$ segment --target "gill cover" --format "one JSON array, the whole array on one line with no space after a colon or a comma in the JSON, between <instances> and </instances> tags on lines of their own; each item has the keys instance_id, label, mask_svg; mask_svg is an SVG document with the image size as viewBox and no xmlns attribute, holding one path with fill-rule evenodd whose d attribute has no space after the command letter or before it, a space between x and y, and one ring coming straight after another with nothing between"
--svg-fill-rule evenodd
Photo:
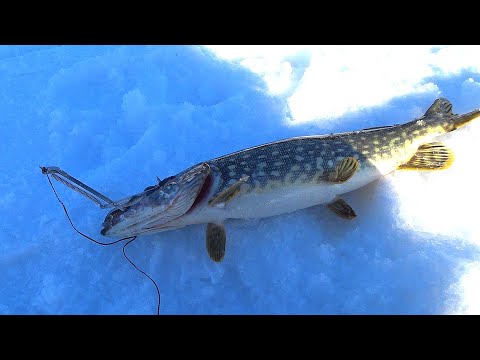
<instances>
[{"instance_id":1,"label":"gill cover","mask_svg":"<svg viewBox=\"0 0 480 360\"><path fill-rule=\"evenodd\" d=\"M133 196L125 206L125 210L112 210L106 217L103 223L104 229L101 230L101 234L105 236L130 236L140 234L154 222L156 226L160 226L183 215L191 208L200 192L205 181L210 173L210 168L207 163L203 163L186 170L175 176L168 178L154 186L148 188L143 192Z\"/></svg>"}]
</instances>

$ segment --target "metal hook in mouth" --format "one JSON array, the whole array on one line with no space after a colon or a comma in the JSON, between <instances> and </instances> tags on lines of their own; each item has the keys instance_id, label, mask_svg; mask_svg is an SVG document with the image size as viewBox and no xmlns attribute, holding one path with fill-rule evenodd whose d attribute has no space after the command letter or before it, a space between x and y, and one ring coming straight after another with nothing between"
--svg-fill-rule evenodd
<instances>
[{"instance_id":1,"label":"metal hook in mouth","mask_svg":"<svg viewBox=\"0 0 480 360\"><path fill-rule=\"evenodd\" d=\"M99 205L102 209L114 207L122 211L125 210L124 205L132 198L130 197L117 201L113 201L107 197L83 183L62 170L58 167L52 166L44 167L40 166L42 173L46 175L52 175L53 178L71 189L77 192ZM102 203L99 199L104 201L107 203Z\"/></svg>"}]
</instances>

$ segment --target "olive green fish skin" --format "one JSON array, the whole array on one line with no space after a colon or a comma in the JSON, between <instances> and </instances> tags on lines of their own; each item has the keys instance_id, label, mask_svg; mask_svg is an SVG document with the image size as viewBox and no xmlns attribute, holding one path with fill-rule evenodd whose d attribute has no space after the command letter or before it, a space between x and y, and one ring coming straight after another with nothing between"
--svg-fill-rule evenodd
<instances>
[{"instance_id":1,"label":"olive green fish skin","mask_svg":"<svg viewBox=\"0 0 480 360\"><path fill-rule=\"evenodd\" d=\"M382 174L393 171L396 167L405 162L415 153L419 145L426 142L441 134L453 130L453 125L451 119L440 116L434 117L424 117L404 124L322 136L310 136L288 139L250 148L211 160L206 162L220 173L222 182L216 193L220 193L244 176L250 177L242 186L242 193L247 193L296 184L317 183L328 180L329 174L335 171L338 162L347 157L352 157L358 160L361 172L373 167L382 170Z\"/></svg>"}]
</instances>

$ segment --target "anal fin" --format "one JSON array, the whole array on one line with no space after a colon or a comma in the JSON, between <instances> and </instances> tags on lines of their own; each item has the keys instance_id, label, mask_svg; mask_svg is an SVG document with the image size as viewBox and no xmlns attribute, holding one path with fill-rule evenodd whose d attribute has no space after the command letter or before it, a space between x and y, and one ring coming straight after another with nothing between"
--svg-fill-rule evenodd
<instances>
[{"instance_id":1,"label":"anal fin","mask_svg":"<svg viewBox=\"0 0 480 360\"><path fill-rule=\"evenodd\" d=\"M447 147L443 144L438 142L434 142L420 146L417 151L408 162L399 166L398 169L423 170L441 170L449 168L454 160L454 156L452 150Z\"/></svg>"},{"instance_id":2,"label":"anal fin","mask_svg":"<svg viewBox=\"0 0 480 360\"><path fill-rule=\"evenodd\" d=\"M243 177L235 183L221 192L216 197L209 201L209 205L212 206L222 207L226 204L225 203L232 199L236 193L240 190L240 186L247 181L250 177L249 175Z\"/></svg>"},{"instance_id":3,"label":"anal fin","mask_svg":"<svg viewBox=\"0 0 480 360\"><path fill-rule=\"evenodd\" d=\"M352 157L346 157L338 163L335 170L328 175L328 181L336 183L342 183L347 181L353 176L360 166L358 160Z\"/></svg>"},{"instance_id":4,"label":"anal fin","mask_svg":"<svg viewBox=\"0 0 480 360\"><path fill-rule=\"evenodd\" d=\"M343 199L339 198L337 198L337 199L327 205L327 207L331 210L337 215L347 220L351 220L357 216L355 212Z\"/></svg>"},{"instance_id":5,"label":"anal fin","mask_svg":"<svg viewBox=\"0 0 480 360\"><path fill-rule=\"evenodd\" d=\"M216 262L221 262L225 254L226 242L226 234L224 226L222 225L212 223L208 223L206 231L206 245L207 251L211 259Z\"/></svg>"}]
</instances>

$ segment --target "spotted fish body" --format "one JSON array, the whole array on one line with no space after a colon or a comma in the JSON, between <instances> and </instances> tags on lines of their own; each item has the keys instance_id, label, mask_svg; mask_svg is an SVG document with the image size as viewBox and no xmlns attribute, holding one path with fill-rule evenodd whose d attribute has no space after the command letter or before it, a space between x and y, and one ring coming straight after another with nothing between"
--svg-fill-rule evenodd
<instances>
[{"instance_id":1,"label":"spotted fish body","mask_svg":"<svg viewBox=\"0 0 480 360\"><path fill-rule=\"evenodd\" d=\"M225 220L231 218L243 219L268 217L334 201L341 194L357 189L397 169L408 168L427 170L447 168L453 160L450 150L434 140L439 136L454 130L480 116L480 109L463 115L456 115L451 112L452 105L445 99L437 99L423 117L403 124L328 135L298 137L253 147L195 165L174 177L172 181L193 171L203 173L203 184L195 187L195 199L184 214L167 217L168 221L147 219L116 231L114 222L107 216L102 233L107 236L127 236L175 229L186 225L204 223L222 225ZM345 216L345 208L351 209L345 202L331 209ZM225 235L216 230L217 238L224 239ZM150 206L154 213L156 204ZM166 183L158 188L164 188Z\"/></svg>"}]
</instances>

